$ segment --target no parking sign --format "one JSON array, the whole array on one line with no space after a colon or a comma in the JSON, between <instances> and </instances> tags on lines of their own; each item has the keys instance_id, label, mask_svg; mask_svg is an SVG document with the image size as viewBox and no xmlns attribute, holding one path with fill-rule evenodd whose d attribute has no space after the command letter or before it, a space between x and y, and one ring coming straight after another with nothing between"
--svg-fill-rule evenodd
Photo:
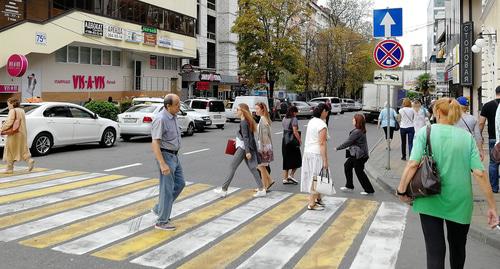
<instances>
[{"instance_id":1,"label":"no parking sign","mask_svg":"<svg viewBox=\"0 0 500 269\"><path fill-rule=\"evenodd\" d=\"M378 43L374 50L373 56L375 61L377 65L384 69L390 69L398 67L402 63L404 56L404 51L402 45L396 41L388 39Z\"/></svg>"}]
</instances>

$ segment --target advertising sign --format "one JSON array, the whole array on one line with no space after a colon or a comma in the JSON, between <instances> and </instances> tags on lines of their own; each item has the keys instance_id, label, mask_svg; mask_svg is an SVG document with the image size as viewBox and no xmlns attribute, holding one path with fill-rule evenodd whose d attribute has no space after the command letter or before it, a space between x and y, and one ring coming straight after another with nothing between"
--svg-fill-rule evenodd
<instances>
[{"instance_id":1,"label":"advertising sign","mask_svg":"<svg viewBox=\"0 0 500 269\"><path fill-rule=\"evenodd\" d=\"M25 100L29 98L38 97L36 96L41 97L42 93L41 86L42 88L42 75L41 70L37 69L30 69L25 73L27 74L22 77L22 100Z\"/></svg>"},{"instance_id":2,"label":"advertising sign","mask_svg":"<svg viewBox=\"0 0 500 269\"><path fill-rule=\"evenodd\" d=\"M125 37L125 41L135 43L142 43L144 40L144 36L142 32L134 31L130 30L126 30Z\"/></svg>"},{"instance_id":3,"label":"advertising sign","mask_svg":"<svg viewBox=\"0 0 500 269\"><path fill-rule=\"evenodd\" d=\"M220 74L212 73L201 73L199 77L200 81L211 81L220 82L222 79Z\"/></svg>"},{"instance_id":4,"label":"advertising sign","mask_svg":"<svg viewBox=\"0 0 500 269\"><path fill-rule=\"evenodd\" d=\"M157 36L156 34L144 33L144 45L152 46L156 46L157 42Z\"/></svg>"},{"instance_id":5,"label":"advertising sign","mask_svg":"<svg viewBox=\"0 0 500 269\"><path fill-rule=\"evenodd\" d=\"M24 17L24 1L16 0L18 1L6 0L0 0L0 25L8 25L6 24L14 23L20 21L25 18Z\"/></svg>"},{"instance_id":6,"label":"advertising sign","mask_svg":"<svg viewBox=\"0 0 500 269\"><path fill-rule=\"evenodd\" d=\"M103 24L90 21L85 21L84 24L84 34L92 35L97 36L103 36Z\"/></svg>"},{"instance_id":7,"label":"advertising sign","mask_svg":"<svg viewBox=\"0 0 500 269\"><path fill-rule=\"evenodd\" d=\"M35 43L38 45L47 45L47 34L43 32L36 32L35 37Z\"/></svg>"},{"instance_id":8,"label":"advertising sign","mask_svg":"<svg viewBox=\"0 0 500 269\"><path fill-rule=\"evenodd\" d=\"M123 40L124 37L123 30L122 28L117 26L111 25L106 25L105 29L106 29L105 33L105 37L111 39L119 40Z\"/></svg>"},{"instance_id":9,"label":"advertising sign","mask_svg":"<svg viewBox=\"0 0 500 269\"><path fill-rule=\"evenodd\" d=\"M7 71L10 76L15 77L19 77L23 76L26 71L28 67L28 62L27 58L23 55L18 54L14 54L9 57L7 63Z\"/></svg>"},{"instance_id":10,"label":"advertising sign","mask_svg":"<svg viewBox=\"0 0 500 269\"><path fill-rule=\"evenodd\" d=\"M0 84L0 93L17 93L19 90L19 86L17 85L10 85Z\"/></svg>"},{"instance_id":11,"label":"advertising sign","mask_svg":"<svg viewBox=\"0 0 500 269\"><path fill-rule=\"evenodd\" d=\"M172 47L173 49L182 51L184 48L184 42L179 40L173 40Z\"/></svg>"},{"instance_id":12,"label":"advertising sign","mask_svg":"<svg viewBox=\"0 0 500 269\"><path fill-rule=\"evenodd\" d=\"M157 29L153 27L146 26L142 26L142 30L144 33L157 34Z\"/></svg>"},{"instance_id":13,"label":"advertising sign","mask_svg":"<svg viewBox=\"0 0 500 269\"><path fill-rule=\"evenodd\" d=\"M473 22L462 22L461 32L460 39L461 37L460 50L460 68L461 86L472 86L473 82L473 69L472 71L473 63L473 57L471 48L473 45Z\"/></svg>"},{"instance_id":14,"label":"advertising sign","mask_svg":"<svg viewBox=\"0 0 500 269\"><path fill-rule=\"evenodd\" d=\"M172 48L173 44L172 40L168 39L170 38L164 37L159 37L158 40L158 46L161 47L168 48Z\"/></svg>"}]
</instances>

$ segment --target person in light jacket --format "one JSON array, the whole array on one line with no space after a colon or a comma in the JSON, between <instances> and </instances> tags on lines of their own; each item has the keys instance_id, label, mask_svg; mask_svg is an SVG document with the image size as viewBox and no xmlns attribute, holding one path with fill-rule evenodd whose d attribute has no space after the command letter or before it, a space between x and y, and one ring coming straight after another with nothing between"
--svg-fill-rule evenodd
<instances>
[{"instance_id":1,"label":"person in light jacket","mask_svg":"<svg viewBox=\"0 0 500 269\"><path fill-rule=\"evenodd\" d=\"M256 113L260 118L257 129L257 142L258 152L261 162L257 167L260 172L262 180L263 185L266 189L266 191L275 183L272 180L268 170L270 163L274 160L273 151L271 128L271 121L269 113L267 110L267 106L262 102L258 102L255 107Z\"/></svg>"},{"instance_id":2,"label":"person in light jacket","mask_svg":"<svg viewBox=\"0 0 500 269\"><path fill-rule=\"evenodd\" d=\"M34 167L34 161L31 157L31 155L27 145L27 136L25 112L20 106L19 100L10 97L7 102L9 110L8 116L1 128L1 132L8 130L13 127L15 121L19 119L19 128L17 133L7 136L4 149L3 160L7 163L7 167L4 173L12 174L14 169L14 162L19 161L26 161L28 164L28 170L32 171Z\"/></svg>"},{"instance_id":3,"label":"person in light jacket","mask_svg":"<svg viewBox=\"0 0 500 269\"><path fill-rule=\"evenodd\" d=\"M362 114L355 114L353 118L352 122L355 127L350 133L348 139L342 144L335 149L340 150L348 148L346 155L347 159L344 165L344 170L346 178L346 186L339 188L345 192L351 192L354 190L353 179L353 174L352 170L354 169L357 177L364 190L359 194L364 195L374 194L374 190L364 170L365 163L368 162L369 154L366 136L365 119Z\"/></svg>"}]
</instances>

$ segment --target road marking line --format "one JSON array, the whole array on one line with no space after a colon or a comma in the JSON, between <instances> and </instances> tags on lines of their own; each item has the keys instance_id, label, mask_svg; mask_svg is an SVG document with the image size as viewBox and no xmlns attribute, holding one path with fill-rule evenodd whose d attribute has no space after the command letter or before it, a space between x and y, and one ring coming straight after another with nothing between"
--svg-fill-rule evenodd
<instances>
[{"instance_id":1,"label":"road marking line","mask_svg":"<svg viewBox=\"0 0 500 269\"><path fill-rule=\"evenodd\" d=\"M10 174L8 174L3 171L0 172L0 176L2 176L0 179L1 180L5 182L4 180L8 180L9 178L19 176L33 173L37 172L41 172L49 170L50 169L42 168L34 168L31 172L27 171L27 168L23 169L14 167L14 173Z\"/></svg>"},{"instance_id":2,"label":"road marking line","mask_svg":"<svg viewBox=\"0 0 500 269\"><path fill-rule=\"evenodd\" d=\"M141 253L161 244L175 236L183 233L189 229L213 218L231 209L235 208L241 204L246 202L252 198L253 191L248 190L241 193L228 197L206 207L194 211L186 216L174 221L177 226L177 230L173 231L165 231L154 229L154 228L144 233L92 254L92 256L113 260L124 260Z\"/></svg>"},{"instance_id":3,"label":"road marking line","mask_svg":"<svg viewBox=\"0 0 500 269\"><path fill-rule=\"evenodd\" d=\"M136 163L128 165L112 168L104 170L104 172L108 172L124 169L137 166L141 166L143 164L141 163Z\"/></svg>"},{"instance_id":4,"label":"road marking line","mask_svg":"<svg viewBox=\"0 0 500 269\"><path fill-rule=\"evenodd\" d=\"M373 268L388 269L395 268L397 259L404 233L406 222L406 215L408 210L408 206L402 204L390 202L383 202L380 207L364 239L350 268L354 269L363 268Z\"/></svg>"},{"instance_id":5,"label":"road marking line","mask_svg":"<svg viewBox=\"0 0 500 269\"><path fill-rule=\"evenodd\" d=\"M157 179L152 179L143 181L109 190L104 192L98 193L67 201L37 208L10 215L0 218L0 228L11 226L47 216L67 210L87 205L114 197L132 192L137 190L156 185L157 183Z\"/></svg>"},{"instance_id":6,"label":"road marking line","mask_svg":"<svg viewBox=\"0 0 500 269\"><path fill-rule=\"evenodd\" d=\"M350 200L346 207L333 223L301 259L295 267L300 269L329 268L338 268L352 244L354 240L368 219L376 209L378 203L373 201L359 200Z\"/></svg>"},{"instance_id":7,"label":"road marking line","mask_svg":"<svg viewBox=\"0 0 500 269\"><path fill-rule=\"evenodd\" d=\"M60 185L42 189L34 190L26 192L18 193L4 196L0 196L0 204L22 200L32 198L43 196L50 194L83 187L93 185L99 183L110 181L122 178L125 176L113 175L101 176L105 174L96 173L92 173L87 175L81 176L83 178L91 178L91 179L74 182L67 184Z\"/></svg>"},{"instance_id":8,"label":"road marking line","mask_svg":"<svg viewBox=\"0 0 500 269\"><path fill-rule=\"evenodd\" d=\"M90 217L113 210L117 208L141 201L158 195L158 187L156 186L140 190L132 193L107 200L80 208L53 215L49 217L34 221L29 222L16 226L0 231L0 241L8 242L59 227L67 224L76 221Z\"/></svg>"},{"instance_id":9,"label":"road marking line","mask_svg":"<svg viewBox=\"0 0 500 269\"><path fill-rule=\"evenodd\" d=\"M135 216L143 214L153 207L157 203L158 199L157 197L142 201L99 216L84 220L51 232L19 242L21 244L32 247L43 248L51 246L88 234L97 230L128 219ZM182 191L183 196L178 198L180 198L203 191L211 187L209 185L201 184L197 184L188 186Z\"/></svg>"},{"instance_id":10,"label":"road marking line","mask_svg":"<svg viewBox=\"0 0 500 269\"><path fill-rule=\"evenodd\" d=\"M61 172L61 173L45 175L43 176L35 177L24 179L20 179L15 181L3 183L0 183L0 189L12 188L20 186L28 185L33 184L49 181L62 178L74 176L86 174L85 172Z\"/></svg>"},{"instance_id":11,"label":"road marking line","mask_svg":"<svg viewBox=\"0 0 500 269\"><path fill-rule=\"evenodd\" d=\"M53 250L59 251L70 254L75 254L79 255L87 253L110 244L119 240L140 232L146 229L150 229L155 223L157 219L156 215L152 213L147 214L128 221L75 240L53 248ZM211 190L175 203L170 217L173 218L209 203L220 198ZM228 193L236 192L237 188L229 188ZM179 197L184 197L185 193L184 190Z\"/></svg>"},{"instance_id":12,"label":"road marking line","mask_svg":"<svg viewBox=\"0 0 500 269\"><path fill-rule=\"evenodd\" d=\"M309 239L333 216L346 200L345 198L323 197L326 206L324 211L314 211L308 210L290 224L258 250L248 259L237 268L264 268L271 264L273 268L283 268L293 256L295 256Z\"/></svg>"},{"instance_id":13,"label":"road marking line","mask_svg":"<svg viewBox=\"0 0 500 269\"><path fill-rule=\"evenodd\" d=\"M188 152L182 154L184 155L189 155L197 153L206 151L210 150L210 148L207 148L199 150Z\"/></svg>"},{"instance_id":14,"label":"road marking line","mask_svg":"<svg viewBox=\"0 0 500 269\"><path fill-rule=\"evenodd\" d=\"M41 172L33 172L28 174L12 176L8 177L4 177L0 178L0 182L4 183L18 180L32 178L37 177L50 175L64 172L68 172L65 170L55 169L57 170L49 170Z\"/></svg>"},{"instance_id":15,"label":"road marking line","mask_svg":"<svg viewBox=\"0 0 500 269\"><path fill-rule=\"evenodd\" d=\"M228 233L236 229L264 211L279 203L291 195L291 193L271 192L264 198L258 198L252 200L246 204L242 205L227 213L218 217L204 225L197 228L183 235L168 243L132 260L131 263L160 268L165 268L178 262L200 249ZM169 235L173 235L173 233L166 232Z\"/></svg>"},{"instance_id":16,"label":"road marking line","mask_svg":"<svg viewBox=\"0 0 500 269\"><path fill-rule=\"evenodd\" d=\"M296 194L289 199L283 202L276 207L256 219L216 245L211 247L201 254L178 267L183 269L212 268L225 268L231 263L241 256L280 225L300 211L304 209L307 202L308 196L301 194Z\"/></svg>"},{"instance_id":17,"label":"road marking line","mask_svg":"<svg viewBox=\"0 0 500 269\"><path fill-rule=\"evenodd\" d=\"M137 177L131 177L129 178L121 179L109 182L99 184L88 187L82 188L40 197L28 200L20 201L8 204L0 205L0 215L16 212L33 208L38 207L41 205L46 205L55 203L76 198L95 193L130 184L145 180L147 178Z\"/></svg>"}]
</instances>

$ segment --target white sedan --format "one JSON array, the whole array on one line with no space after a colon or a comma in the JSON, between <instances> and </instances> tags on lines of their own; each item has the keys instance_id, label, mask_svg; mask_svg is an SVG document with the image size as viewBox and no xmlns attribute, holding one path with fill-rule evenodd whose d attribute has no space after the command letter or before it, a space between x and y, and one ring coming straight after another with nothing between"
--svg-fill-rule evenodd
<instances>
[{"instance_id":1,"label":"white sedan","mask_svg":"<svg viewBox=\"0 0 500 269\"><path fill-rule=\"evenodd\" d=\"M108 119L99 117L98 115L83 107L72 103L52 102L43 102L41 103L22 103L21 106L25 111L26 115L27 135L28 146L34 155L42 156L48 154L53 147L84 143L99 142L102 147L109 147L113 146L120 131L118 123ZM0 111L0 119L2 122L6 120L9 110L7 108ZM6 136L0 137L0 147L4 147Z\"/></svg>"},{"instance_id":2,"label":"white sedan","mask_svg":"<svg viewBox=\"0 0 500 269\"><path fill-rule=\"evenodd\" d=\"M133 106L123 113L118 115L118 122L120 123L121 131L121 138L125 141L129 141L132 137L139 136L150 136L151 134L152 123L156 114L164 110L164 104L160 103L147 103ZM184 134L190 136L194 135L195 126L194 122L186 113L181 111L178 114L179 127Z\"/></svg>"}]
</instances>

